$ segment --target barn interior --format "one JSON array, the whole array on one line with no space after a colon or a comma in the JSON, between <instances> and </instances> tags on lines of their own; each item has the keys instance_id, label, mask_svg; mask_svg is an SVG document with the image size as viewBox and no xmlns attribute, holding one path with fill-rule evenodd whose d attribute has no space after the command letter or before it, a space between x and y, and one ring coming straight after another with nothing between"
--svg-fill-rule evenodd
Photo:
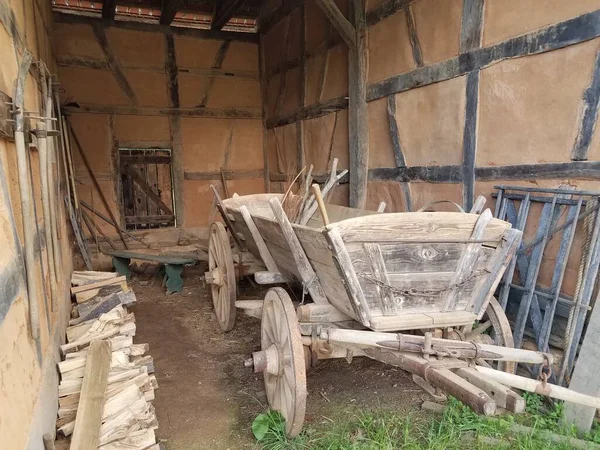
<instances>
[{"instance_id":1,"label":"barn interior","mask_svg":"<svg viewBox=\"0 0 600 450\"><path fill-rule=\"evenodd\" d=\"M377 212L383 201L385 212L416 212L436 201L435 211L471 210L482 195L495 217L510 221L530 244L526 262L516 258L516 278L507 281L504 302L519 347L544 351L557 347L568 364L561 376L579 392L598 397L600 381L591 382L597 349L584 346L600 334L600 316L594 321L598 258L593 257L599 235L593 221L600 192L600 133L597 129L600 92L600 0L521 0L1 0L0 5L0 83L1 241L7 252L0 259L0 442L12 449L41 449L56 436L61 361L71 317L73 271L112 271L114 265L136 261L132 284L139 300L138 331L155 351L156 380L169 395L156 393L157 410L166 448L241 448L252 436L230 428L249 429L256 405L241 413L232 399L210 398L222 422L211 422L203 408L207 392L185 399L193 385L205 383L206 390L228 381L212 373L210 363L224 372L243 372L243 357L260 346L259 325L240 318L255 334L234 351L221 340L244 340L243 330L221 336L212 312L210 288L204 281L211 223L221 220L214 191L222 198L288 191L303 184L310 170L313 181L326 184L333 166L336 175L346 171L326 199L329 204ZM169 296L157 284L152 294L142 271L171 257L186 261L183 275L166 273L174 283ZM227 363L191 361L196 348L214 344ZM193 316L194 340L172 331ZM170 383L173 364L180 375L196 369L200 377ZM257 297L246 280L238 288L239 299ZM166 405L187 413L168 420L160 407ZM206 419L205 437L193 435L193 427ZM260 390L261 379L251 378L249 391Z\"/></svg>"}]
</instances>

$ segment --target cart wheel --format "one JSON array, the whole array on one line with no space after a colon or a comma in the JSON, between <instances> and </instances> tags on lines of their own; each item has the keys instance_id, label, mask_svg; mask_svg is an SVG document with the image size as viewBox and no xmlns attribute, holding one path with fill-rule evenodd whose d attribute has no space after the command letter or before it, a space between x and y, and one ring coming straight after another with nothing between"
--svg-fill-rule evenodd
<instances>
[{"instance_id":1,"label":"cart wheel","mask_svg":"<svg viewBox=\"0 0 600 450\"><path fill-rule=\"evenodd\" d=\"M261 326L261 351L253 354L255 372L263 372L264 376L267 399L271 408L280 412L286 421L286 433L288 437L293 437L299 434L302 428L304 420L307 394L304 349L295 310L288 294L283 288L276 287L270 289L267 293L264 300Z\"/></svg>"},{"instance_id":2,"label":"cart wheel","mask_svg":"<svg viewBox=\"0 0 600 450\"><path fill-rule=\"evenodd\" d=\"M234 327L236 316L236 310L235 306L236 296L236 282L233 259L228 235L224 226L219 222L213 222L210 228L209 241L209 271L205 273L206 282L211 284L213 304L216 316L221 329L226 332L230 331Z\"/></svg>"},{"instance_id":3,"label":"cart wheel","mask_svg":"<svg viewBox=\"0 0 600 450\"><path fill-rule=\"evenodd\" d=\"M471 330L465 333L465 339L477 342L488 343L505 347L514 348L514 340L510 324L503 309L495 297L491 297L490 301L481 321ZM494 363L497 369L509 373L515 373L516 368L514 362L506 361L498 361Z\"/></svg>"}]
</instances>

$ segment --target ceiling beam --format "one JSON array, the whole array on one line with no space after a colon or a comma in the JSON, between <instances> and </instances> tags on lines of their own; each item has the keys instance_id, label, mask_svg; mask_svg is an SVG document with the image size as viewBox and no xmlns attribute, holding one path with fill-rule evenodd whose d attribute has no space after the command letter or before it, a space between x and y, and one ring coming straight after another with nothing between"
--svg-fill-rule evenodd
<instances>
[{"instance_id":1,"label":"ceiling beam","mask_svg":"<svg viewBox=\"0 0 600 450\"><path fill-rule=\"evenodd\" d=\"M183 0L163 0L162 2L160 22L161 25L170 25L173 21L177 12L183 5Z\"/></svg>"},{"instance_id":2,"label":"ceiling beam","mask_svg":"<svg viewBox=\"0 0 600 450\"><path fill-rule=\"evenodd\" d=\"M245 0L226 0L222 2L216 2L215 11L213 15L211 26L211 30L221 30L225 25L233 16L237 11L244 1Z\"/></svg>"},{"instance_id":3,"label":"ceiling beam","mask_svg":"<svg viewBox=\"0 0 600 450\"><path fill-rule=\"evenodd\" d=\"M343 14L333 0L316 0L316 2L329 20L346 43L350 49L354 49L356 46L356 31L354 27Z\"/></svg>"},{"instance_id":4,"label":"ceiling beam","mask_svg":"<svg viewBox=\"0 0 600 450\"><path fill-rule=\"evenodd\" d=\"M115 17L116 5L116 0L103 0L102 5L102 18L105 20L109 21L113 21Z\"/></svg>"}]
</instances>

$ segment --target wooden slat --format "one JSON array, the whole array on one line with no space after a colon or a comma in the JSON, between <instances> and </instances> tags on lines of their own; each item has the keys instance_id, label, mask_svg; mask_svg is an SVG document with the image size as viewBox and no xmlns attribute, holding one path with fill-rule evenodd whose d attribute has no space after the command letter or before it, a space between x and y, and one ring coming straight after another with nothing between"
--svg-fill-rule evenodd
<instances>
[{"instance_id":1,"label":"wooden slat","mask_svg":"<svg viewBox=\"0 0 600 450\"><path fill-rule=\"evenodd\" d=\"M420 212L418 213L395 213L366 216L331 224L330 228L338 230L344 242L402 242L411 241L427 243L427 241L443 241L447 242L464 241L469 239L479 215L450 212ZM482 236L482 240L491 245L497 245L504 231L510 227L509 223L496 219L492 219Z\"/></svg>"},{"instance_id":2,"label":"wooden slat","mask_svg":"<svg viewBox=\"0 0 600 450\"><path fill-rule=\"evenodd\" d=\"M247 207L243 205L240 209L241 214L248 229L255 243L261 258L269 272L280 272L262 237Z\"/></svg>"},{"instance_id":3,"label":"wooden slat","mask_svg":"<svg viewBox=\"0 0 600 450\"><path fill-rule=\"evenodd\" d=\"M100 426L101 426L105 396L111 359L110 343L106 340L92 342L89 347L77 413L70 450L95 450L98 446Z\"/></svg>"},{"instance_id":4,"label":"wooden slat","mask_svg":"<svg viewBox=\"0 0 600 450\"><path fill-rule=\"evenodd\" d=\"M456 274L452 282L455 287L449 291L445 297L444 311L454 310L458 299L458 295L462 288L462 285L474 271L474 267L481 249L481 244L477 243L470 243L465 246L459 262L456 269ZM479 217L476 222L472 233L470 237L471 240L478 240L482 239L486 231L487 226L493 219L491 211L487 208Z\"/></svg>"},{"instance_id":5,"label":"wooden slat","mask_svg":"<svg viewBox=\"0 0 600 450\"><path fill-rule=\"evenodd\" d=\"M383 284L381 285L376 285L376 290L379 294L381 302L381 306L384 316L393 315L396 311L394 299L394 295L390 287L391 283L388 277L385 264L380 247L375 243L364 243L364 250L371 267L372 276Z\"/></svg>"},{"instance_id":6,"label":"wooden slat","mask_svg":"<svg viewBox=\"0 0 600 450\"><path fill-rule=\"evenodd\" d=\"M371 322L371 328L375 331L395 331L417 329L424 329L451 326L470 325L477 319L475 314L465 311L456 311L454 312L430 313L404 314L395 316L384 316L374 317Z\"/></svg>"}]
</instances>

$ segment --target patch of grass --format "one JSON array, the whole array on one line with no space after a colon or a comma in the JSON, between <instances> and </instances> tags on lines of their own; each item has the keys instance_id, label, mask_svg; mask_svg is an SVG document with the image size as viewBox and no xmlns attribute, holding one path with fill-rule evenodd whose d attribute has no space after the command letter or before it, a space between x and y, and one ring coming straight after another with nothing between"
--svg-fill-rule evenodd
<instances>
[{"instance_id":1,"label":"patch of grass","mask_svg":"<svg viewBox=\"0 0 600 450\"><path fill-rule=\"evenodd\" d=\"M408 415L402 416L393 411L376 410L357 413L344 422L318 426L314 428L307 426L299 436L293 439L288 439L285 434L285 423L280 414L272 411L264 414L262 420L270 422L269 429L259 441L262 450L387 450L404 449L408 450L483 449L503 449L544 450L550 448L554 450L571 449L568 444L551 442L540 435L540 430L548 430L554 433L573 437L573 430L561 427L562 403L545 403L545 398L535 395L526 395L527 409L526 413L516 416L511 415L489 418L477 414L458 400L451 398L441 415L424 417ZM510 427L516 423L531 427L533 431L528 434L513 434ZM596 427L585 439L600 444L600 428Z\"/></svg>"}]
</instances>

